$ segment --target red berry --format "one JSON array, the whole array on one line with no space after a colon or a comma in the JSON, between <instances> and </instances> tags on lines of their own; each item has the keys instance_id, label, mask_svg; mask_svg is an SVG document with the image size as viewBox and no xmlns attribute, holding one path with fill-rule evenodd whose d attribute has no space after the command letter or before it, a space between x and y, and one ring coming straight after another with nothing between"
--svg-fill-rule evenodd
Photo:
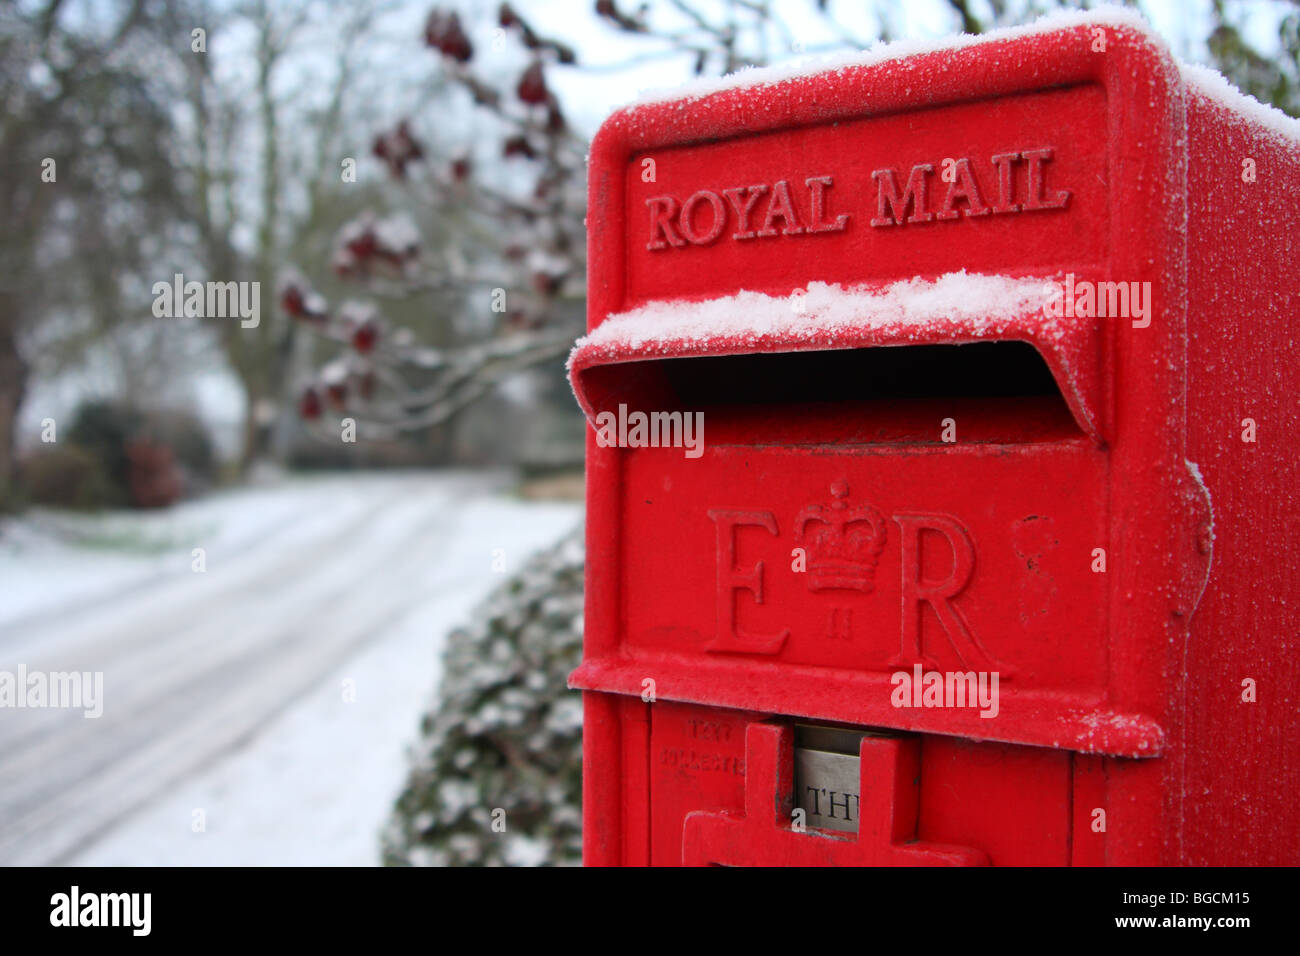
<instances>
[{"instance_id":1,"label":"red berry","mask_svg":"<svg viewBox=\"0 0 1300 956\"><path fill-rule=\"evenodd\" d=\"M498 21L501 28L508 29L516 25L519 21L518 16L513 9L508 3L502 3L499 8L498 13Z\"/></svg>"},{"instance_id":2,"label":"red berry","mask_svg":"<svg viewBox=\"0 0 1300 956\"><path fill-rule=\"evenodd\" d=\"M358 353L369 354L375 348L379 335L379 330L374 322L367 320L356 327L352 334L352 346Z\"/></svg>"},{"instance_id":3,"label":"red berry","mask_svg":"<svg viewBox=\"0 0 1300 956\"><path fill-rule=\"evenodd\" d=\"M535 60L522 75L517 88L517 95L523 102L534 105L544 104L548 98L548 91L541 62Z\"/></svg>"},{"instance_id":4,"label":"red berry","mask_svg":"<svg viewBox=\"0 0 1300 956\"><path fill-rule=\"evenodd\" d=\"M563 274L556 274L543 271L533 272L532 283L535 290L540 294L548 296L556 294L562 286L564 279Z\"/></svg>"},{"instance_id":5,"label":"red berry","mask_svg":"<svg viewBox=\"0 0 1300 956\"><path fill-rule=\"evenodd\" d=\"M415 137L411 131L407 120L401 120L394 135L397 143L401 148L407 161L423 158L424 153L422 145Z\"/></svg>"},{"instance_id":6,"label":"red berry","mask_svg":"<svg viewBox=\"0 0 1300 956\"><path fill-rule=\"evenodd\" d=\"M358 260L364 260L374 255L377 248L377 241L372 229L367 228L357 236L346 243L347 250Z\"/></svg>"},{"instance_id":7,"label":"red berry","mask_svg":"<svg viewBox=\"0 0 1300 956\"><path fill-rule=\"evenodd\" d=\"M411 132L408 121L402 120L394 130L376 137L372 145L372 154L385 162L393 176L397 178L404 178L406 166L412 162L423 158L424 152L422 145Z\"/></svg>"},{"instance_id":8,"label":"red berry","mask_svg":"<svg viewBox=\"0 0 1300 956\"><path fill-rule=\"evenodd\" d=\"M345 383L337 382L326 385L326 396L331 406L337 410L342 410L346 407L347 395L347 387Z\"/></svg>"},{"instance_id":9,"label":"red berry","mask_svg":"<svg viewBox=\"0 0 1300 956\"><path fill-rule=\"evenodd\" d=\"M547 128L549 132L557 134L563 132L566 126L566 121L557 103L552 99L548 105Z\"/></svg>"},{"instance_id":10,"label":"red berry","mask_svg":"<svg viewBox=\"0 0 1300 956\"><path fill-rule=\"evenodd\" d=\"M529 159L535 158L537 154L524 135L520 134L507 138L503 145L503 153L505 157L520 156Z\"/></svg>"},{"instance_id":11,"label":"red berry","mask_svg":"<svg viewBox=\"0 0 1300 956\"><path fill-rule=\"evenodd\" d=\"M299 404L299 413L302 418L308 420L318 419L322 413L322 405L320 397L315 387L308 386L302 393Z\"/></svg>"},{"instance_id":12,"label":"red berry","mask_svg":"<svg viewBox=\"0 0 1300 956\"><path fill-rule=\"evenodd\" d=\"M305 301L301 290L292 284L284 289L281 299L281 306L287 314L295 318L302 317L305 313Z\"/></svg>"},{"instance_id":13,"label":"red berry","mask_svg":"<svg viewBox=\"0 0 1300 956\"><path fill-rule=\"evenodd\" d=\"M438 49L443 55L462 63L467 62L472 58L473 48L461 25L458 14L454 12L445 12L435 8L430 14L425 27L425 41L428 46Z\"/></svg>"}]
</instances>

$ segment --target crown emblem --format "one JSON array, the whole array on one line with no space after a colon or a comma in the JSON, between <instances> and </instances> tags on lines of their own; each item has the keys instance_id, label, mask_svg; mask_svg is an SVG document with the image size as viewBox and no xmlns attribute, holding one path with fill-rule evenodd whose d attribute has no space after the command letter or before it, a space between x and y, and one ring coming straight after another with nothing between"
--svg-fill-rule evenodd
<instances>
[{"instance_id":1,"label":"crown emblem","mask_svg":"<svg viewBox=\"0 0 1300 956\"><path fill-rule=\"evenodd\" d=\"M832 501L829 505L815 504L800 510L795 521L796 543L805 548L808 564L808 588L813 591L840 590L857 590L869 593L873 590L875 569L886 540L886 525L880 512L869 504L850 506L847 500L849 492L847 481L840 479L831 484Z\"/></svg>"}]
</instances>

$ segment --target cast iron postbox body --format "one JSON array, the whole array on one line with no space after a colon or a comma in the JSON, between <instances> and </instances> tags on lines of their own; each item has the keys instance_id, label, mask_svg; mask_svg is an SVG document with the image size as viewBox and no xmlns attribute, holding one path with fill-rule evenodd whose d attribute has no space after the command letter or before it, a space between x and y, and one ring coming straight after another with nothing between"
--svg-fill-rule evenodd
<instances>
[{"instance_id":1,"label":"cast iron postbox body","mask_svg":"<svg viewBox=\"0 0 1300 956\"><path fill-rule=\"evenodd\" d=\"M628 108L605 122L590 155L589 333L570 359L573 387L589 419L587 604L584 658L570 685L584 690L585 857L589 864L1065 864L1259 863L1300 861L1295 640L1298 458L1290 444L1298 379L1291 341L1298 302L1294 264L1300 162L1293 129L1212 90L1130 20L1077 20L1056 28ZM702 447L650 447L626 425L633 412L703 416ZM616 446L596 430L619 420Z\"/></svg>"}]
</instances>

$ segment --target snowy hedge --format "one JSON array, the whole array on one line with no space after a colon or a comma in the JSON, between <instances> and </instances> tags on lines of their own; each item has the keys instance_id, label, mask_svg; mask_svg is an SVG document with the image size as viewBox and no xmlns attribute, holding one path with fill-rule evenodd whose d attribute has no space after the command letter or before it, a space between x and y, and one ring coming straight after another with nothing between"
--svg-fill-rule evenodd
<instances>
[{"instance_id":1,"label":"snowy hedge","mask_svg":"<svg viewBox=\"0 0 1300 956\"><path fill-rule=\"evenodd\" d=\"M424 717L408 780L383 834L383 861L388 865L500 865L577 864L581 862L581 695L565 687L566 676L580 662L584 547L580 530L530 560L518 575L506 581L475 612L469 625L450 634L435 710Z\"/></svg>"}]
</instances>

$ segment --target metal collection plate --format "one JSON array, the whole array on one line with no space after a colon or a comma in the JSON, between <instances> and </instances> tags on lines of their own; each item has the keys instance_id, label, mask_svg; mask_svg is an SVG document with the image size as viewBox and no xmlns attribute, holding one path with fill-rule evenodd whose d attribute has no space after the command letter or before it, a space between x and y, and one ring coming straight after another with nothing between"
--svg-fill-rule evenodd
<instances>
[{"instance_id":1,"label":"metal collection plate","mask_svg":"<svg viewBox=\"0 0 1300 956\"><path fill-rule=\"evenodd\" d=\"M859 801L859 758L816 750L795 749L795 806L806 811L806 826L832 830L856 832L858 828Z\"/></svg>"},{"instance_id":2,"label":"metal collection plate","mask_svg":"<svg viewBox=\"0 0 1300 956\"><path fill-rule=\"evenodd\" d=\"M863 737L878 735L872 732L837 727L797 724L795 728L794 807L805 810L807 827L857 833L860 801L860 743Z\"/></svg>"}]
</instances>

